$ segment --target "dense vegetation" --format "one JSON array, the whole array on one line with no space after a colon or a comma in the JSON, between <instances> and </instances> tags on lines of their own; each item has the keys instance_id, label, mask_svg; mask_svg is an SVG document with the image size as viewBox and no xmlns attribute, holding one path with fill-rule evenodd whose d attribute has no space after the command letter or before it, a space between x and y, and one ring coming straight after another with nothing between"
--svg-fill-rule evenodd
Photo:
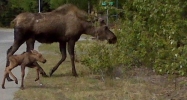
<instances>
[{"instance_id":1,"label":"dense vegetation","mask_svg":"<svg viewBox=\"0 0 187 100\"><path fill-rule=\"evenodd\" d=\"M39 11L38 8L38 2L39 0L5 0L1 0L0 3L0 26L9 26L10 21L18 14L22 12L30 12L37 13ZM83 10L84 10L90 13L93 9L94 10L102 8L101 6L102 0L69 0L41 0L39 1L41 1L41 12L45 12L50 11L60 6L61 5L68 3L71 3L76 5ZM119 7L123 6L120 4L124 2L123 0L118 0L118 5ZM110 0L113 1L117 1L115 0ZM113 5L116 6L116 4Z\"/></svg>"},{"instance_id":2,"label":"dense vegetation","mask_svg":"<svg viewBox=\"0 0 187 100\"><path fill-rule=\"evenodd\" d=\"M187 23L186 18L186 1L178 0L126 0L123 6L123 11L125 14L123 19L118 19L117 23L117 27L114 31L118 37L118 41L116 45L109 45L105 43L90 43L93 45L80 45L80 49L84 50L85 54L81 58L84 64L91 67L95 71L99 72L100 70L105 71L111 71L115 66L119 64L123 64L128 67L139 66L143 66L152 68L157 72L161 74L167 73L168 74L172 74L187 75L187 62L186 57L187 53L186 40L186 27Z\"/></svg>"},{"instance_id":3,"label":"dense vegetation","mask_svg":"<svg viewBox=\"0 0 187 100\"><path fill-rule=\"evenodd\" d=\"M128 67L137 66L142 66L149 67L153 68L156 72L172 74L175 73L182 75L187 75L187 62L186 57L187 53L186 40L186 29L187 24L186 17L187 1L183 0L110 0L115 2L118 1L119 5L114 4L114 7L108 6L109 12L111 16L117 13L119 16L114 22L110 21L110 25L112 22L113 30L118 37L118 42L114 45L110 45L104 42L90 42L90 44L78 45L78 48L85 54L80 57L83 64L90 67L94 71L107 71L112 69L119 64L123 64ZM27 11L34 12L38 12L38 0L25 0L23 3L22 0L0 0L0 26L9 26L10 21L15 17L18 13ZM76 5L82 9L86 11L90 10L97 10L98 13L105 14L107 8L102 6L102 0L81 0L81 2L77 0L42 0L42 12L50 11L55 8L62 4L68 3L72 3ZM90 4L90 6L87 5Z\"/></svg>"}]
</instances>

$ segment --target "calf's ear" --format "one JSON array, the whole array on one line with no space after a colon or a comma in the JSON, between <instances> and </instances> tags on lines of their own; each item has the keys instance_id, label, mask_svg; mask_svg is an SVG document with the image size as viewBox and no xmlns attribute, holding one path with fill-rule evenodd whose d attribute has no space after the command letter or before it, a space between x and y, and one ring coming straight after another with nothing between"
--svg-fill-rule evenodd
<instances>
[{"instance_id":1,"label":"calf's ear","mask_svg":"<svg viewBox=\"0 0 187 100\"><path fill-rule=\"evenodd\" d=\"M30 53L35 54L33 50L30 51L32 52Z\"/></svg>"},{"instance_id":2,"label":"calf's ear","mask_svg":"<svg viewBox=\"0 0 187 100\"><path fill-rule=\"evenodd\" d=\"M32 55L33 54L37 54L38 52L35 50L31 50Z\"/></svg>"}]
</instances>

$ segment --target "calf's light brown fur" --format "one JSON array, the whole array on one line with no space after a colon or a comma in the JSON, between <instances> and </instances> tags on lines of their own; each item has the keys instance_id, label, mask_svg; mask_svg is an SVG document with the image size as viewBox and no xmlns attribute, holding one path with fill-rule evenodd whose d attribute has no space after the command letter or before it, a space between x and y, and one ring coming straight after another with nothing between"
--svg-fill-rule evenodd
<instances>
[{"instance_id":1,"label":"calf's light brown fur","mask_svg":"<svg viewBox=\"0 0 187 100\"><path fill-rule=\"evenodd\" d=\"M30 50L32 51L21 53L23 54L17 55L13 55L8 58L9 62L10 62L9 66L5 68L5 71L3 80L2 84L2 88L5 89L5 80L9 73L14 79L16 84L18 84L18 80L17 79L13 74L11 71L13 69L19 65L21 65L22 79L21 85L21 89L24 89L23 81L24 81L25 72L25 68L26 66L32 68L36 68L37 74L37 79L36 77L35 81L39 80L39 67L36 65L38 64L37 61L44 63L46 62L46 59L41 55L43 54L41 54L35 50Z\"/></svg>"}]
</instances>

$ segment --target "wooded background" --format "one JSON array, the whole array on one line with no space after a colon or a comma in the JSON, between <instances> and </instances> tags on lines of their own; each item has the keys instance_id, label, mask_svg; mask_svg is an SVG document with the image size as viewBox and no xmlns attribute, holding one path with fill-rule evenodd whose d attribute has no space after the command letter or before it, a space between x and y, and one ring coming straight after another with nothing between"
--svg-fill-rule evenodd
<instances>
[{"instance_id":1,"label":"wooded background","mask_svg":"<svg viewBox=\"0 0 187 100\"><path fill-rule=\"evenodd\" d=\"M1 0L0 3L0 26L9 26L11 20L15 18L15 16L22 12L29 12L38 13L39 9L38 11L39 5L38 6L39 0ZM69 3L73 4L77 6L81 9L87 11L85 12L91 13L91 11L100 11L100 13L104 13L106 12L104 6L101 4L104 2L112 2L114 3L112 7L111 5L110 8L122 8L122 6L124 2L124 0L113 0L109 1L97 0L62 0L40 0L41 4L41 12L47 12L53 10L58 7L64 4ZM110 14L115 14L113 10ZM116 3L116 2L120 2L121 3Z\"/></svg>"}]
</instances>

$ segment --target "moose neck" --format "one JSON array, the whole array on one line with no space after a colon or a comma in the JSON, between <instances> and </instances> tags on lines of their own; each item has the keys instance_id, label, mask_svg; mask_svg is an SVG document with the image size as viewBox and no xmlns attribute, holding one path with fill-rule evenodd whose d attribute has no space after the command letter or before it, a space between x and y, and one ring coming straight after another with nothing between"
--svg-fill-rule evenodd
<instances>
[{"instance_id":1,"label":"moose neck","mask_svg":"<svg viewBox=\"0 0 187 100\"><path fill-rule=\"evenodd\" d=\"M84 22L83 24L84 30L84 34L90 35L95 37L96 35L95 36L97 28L91 24L94 24L90 22Z\"/></svg>"}]
</instances>

